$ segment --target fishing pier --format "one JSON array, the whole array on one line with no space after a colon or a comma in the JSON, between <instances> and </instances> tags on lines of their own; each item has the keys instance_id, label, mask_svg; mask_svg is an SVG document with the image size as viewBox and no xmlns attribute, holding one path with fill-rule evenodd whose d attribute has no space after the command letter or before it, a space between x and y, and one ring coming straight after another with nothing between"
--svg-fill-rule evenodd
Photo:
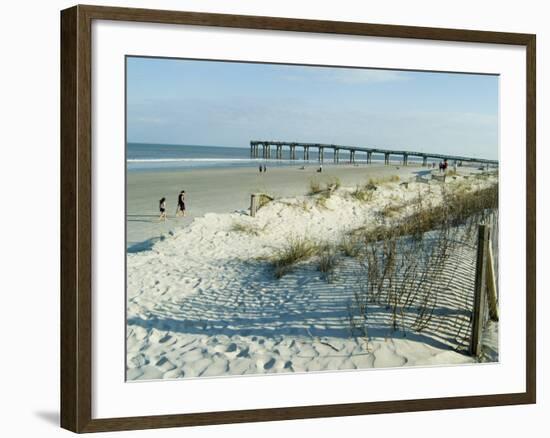
<instances>
[{"instance_id":1,"label":"fishing pier","mask_svg":"<svg viewBox=\"0 0 550 438\"><path fill-rule=\"evenodd\" d=\"M317 159L320 163L324 162L325 151L332 151L333 161L336 164L343 162L354 164L361 154L364 156L367 164L371 164L373 155L384 156L384 165L389 165L391 157L398 157L399 161L402 165L407 166L410 157L416 157L418 161L422 160L422 166L427 166L429 160L445 160L459 163L468 163L491 166L498 166L498 161L479 158L433 153L399 150L392 150L344 145L275 141L261 141L250 141L250 154L251 158L299 160L309 161L310 154L310 150L317 151Z\"/></svg>"}]
</instances>

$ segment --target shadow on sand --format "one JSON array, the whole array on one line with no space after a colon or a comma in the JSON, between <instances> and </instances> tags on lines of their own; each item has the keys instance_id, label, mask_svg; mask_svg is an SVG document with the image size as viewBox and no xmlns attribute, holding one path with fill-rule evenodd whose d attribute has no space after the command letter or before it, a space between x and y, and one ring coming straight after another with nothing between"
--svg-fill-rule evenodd
<instances>
[{"instance_id":1,"label":"shadow on sand","mask_svg":"<svg viewBox=\"0 0 550 438\"><path fill-rule=\"evenodd\" d=\"M139 252L151 250L156 243L165 240L165 236L161 234L161 236L148 239L146 241L133 243L129 244L127 249L127 253L139 253Z\"/></svg>"},{"instance_id":2,"label":"shadow on sand","mask_svg":"<svg viewBox=\"0 0 550 438\"><path fill-rule=\"evenodd\" d=\"M328 337L350 339L350 308L353 304L354 294L359 290L358 279L361 274L357 261L347 257L338 267L336 274L338 280L330 284L323 280L314 263L301 264L298 269L279 280L273 279L273 273L265 262L228 260L225 269L236 269L236 280L221 290L209 290L205 293L188 296L176 302L159 303L146 319L141 316L130 316L127 321L129 328L134 325L149 330L167 331L206 336L253 336L269 338L278 338L286 336ZM442 296L433 312L432 321L421 331L394 329L391 324L392 310L381 305L372 305L369 311L368 336L372 338L402 338L427 344L437 348L459 351L464 347L471 313L469 309L473 298L471 288L456 287L457 281L442 287L438 293ZM420 313L418 309L409 309L401 321L411 326ZM456 272L449 272L449 276L464 275Z\"/></svg>"}]
</instances>

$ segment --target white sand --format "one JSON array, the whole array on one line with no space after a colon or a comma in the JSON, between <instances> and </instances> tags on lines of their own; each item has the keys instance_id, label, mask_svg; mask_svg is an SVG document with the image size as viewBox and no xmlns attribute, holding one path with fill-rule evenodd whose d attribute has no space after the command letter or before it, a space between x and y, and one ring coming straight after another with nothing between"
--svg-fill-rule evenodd
<instances>
[{"instance_id":1,"label":"white sand","mask_svg":"<svg viewBox=\"0 0 550 438\"><path fill-rule=\"evenodd\" d=\"M269 256L287 243L289 236L305 236L324 241L336 241L353 228L375 224L378 212L388 204L400 204L421 194L435 203L441 199L441 183L410 183L407 188L399 182L381 185L370 202L360 202L349 195L351 188L339 188L322 207L311 197L280 198L259 210L257 217L249 217L246 210L232 213L208 213L184 227L171 229L166 237L154 244L151 250L128 254L127 267L127 380L351 369L474 363L475 359L454 350L463 347L469 331L469 314L466 308L471 308L472 266L464 266L464 273L451 273L455 287L449 289L428 327L421 333L407 333L406 337L392 329L386 309L376 309L367 338L350 338L348 307L358 286L359 261L345 257L336 269L336 282L328 284L322 277L313 262L303 262L293 272L278 280L274 279L269 263L261 258ZM488 185L488 180L459 178L449 180L446 187L462 182L477 187ZM231 230L235 223L248 224L259 230L257 236ZM498 354L497 327L491 325L493 357Z\"/></svg>"}]
</instances>

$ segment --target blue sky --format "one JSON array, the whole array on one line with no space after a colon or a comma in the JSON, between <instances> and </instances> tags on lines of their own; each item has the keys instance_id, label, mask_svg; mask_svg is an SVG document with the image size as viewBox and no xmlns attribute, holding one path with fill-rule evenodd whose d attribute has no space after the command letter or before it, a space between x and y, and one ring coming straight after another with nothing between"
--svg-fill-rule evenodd
<instances>
[{"instance_id":1,"label":"blue sky","mask_svg":"<svg viewBox=\"0 0 550 438\"><path fill-rule=\"evenodd\" d=\"M328 143L445 153L494 159L498 157L498 77L483 75L281 65L145 58L127 58L127 140L131 142L248 147L251 139L261 139Z\"/></svg>"}]
</instances>

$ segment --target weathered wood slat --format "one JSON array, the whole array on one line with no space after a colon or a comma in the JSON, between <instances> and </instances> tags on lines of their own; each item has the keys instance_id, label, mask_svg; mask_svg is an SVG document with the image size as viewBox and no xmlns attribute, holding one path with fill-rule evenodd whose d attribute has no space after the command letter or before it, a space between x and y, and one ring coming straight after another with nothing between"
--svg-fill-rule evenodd
<instances>
[{"instance_id":1,"label":"weathered wood slat","mask_svg":"<svg viewBox=\"0 0 550 438\"><path fill-rule=\"evenodd\" d=\"M483 319L485 311L487 261L488 257L490 238L490 225L479 225L478 243L476 265L476 271L474 296L473 316L470 349L470 354L474 356L480 355L481 351L481 345L483 325Z\"/></svg>"},{"instance_id":2,"label":"weathered wood slat","mask_svg":"<svg viewBox=\"0 0 550 438\"><path fill-rule=\"evenodd\" d=\"M487 295L489 307L489 314L490 318L494 321L499 321L498 303L496 283L493 257L492 246L488 245L487 275Z\"/></svg>"}]
</instances>

